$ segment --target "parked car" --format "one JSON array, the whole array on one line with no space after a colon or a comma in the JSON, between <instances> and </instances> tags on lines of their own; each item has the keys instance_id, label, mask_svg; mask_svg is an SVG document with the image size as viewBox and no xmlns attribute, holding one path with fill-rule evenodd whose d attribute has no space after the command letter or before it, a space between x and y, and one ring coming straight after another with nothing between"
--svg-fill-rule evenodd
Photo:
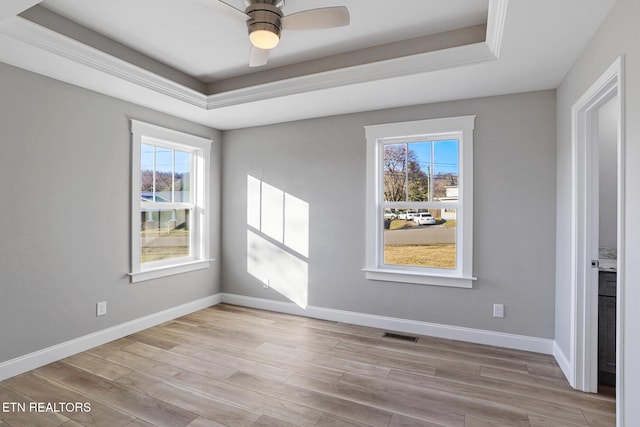
<instances>
[{"instance_id":1,"label":"parked car","mask_svg":"<svg viewBox=\"0 0 640 427\"><path fill-rule=\"evenodd\" d=\"M384 212L384 219L387 220L393 220L397 219L397 215L393 212L386 210Z\"/></svg>"},{"instance_id":2,"label":"parked car","mask_svg":"<svg viewBox=\"0 0 640 427\"><path fill-rule=\"evenodd\" d=\"M399 219L401 219L409 221L413 219L416 214L417 216L418 212L417 211L413 211L409 210L411 211L406 211L402 212L399 216Z\"/></svg>"},{"instance_id":3,"label":"parked car","mask_svg":"<svg viewBox=\"0 0 640 427\"><path fill-rule=\"evenodd\" d=\"M435 218L433 218L432 214L427 212L422 212L420 213L416 213L413 218L413 221L417 223L419 225L432 225L436 224L436 222Z\"/></svg>"}]
</instances>

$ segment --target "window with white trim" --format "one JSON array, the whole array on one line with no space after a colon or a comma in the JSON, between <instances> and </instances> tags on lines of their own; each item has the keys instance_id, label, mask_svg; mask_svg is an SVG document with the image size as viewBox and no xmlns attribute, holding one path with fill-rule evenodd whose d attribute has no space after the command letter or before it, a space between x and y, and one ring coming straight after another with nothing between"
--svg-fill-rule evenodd
<instances>
[{"instance_id":1,"label":"window with white trim","mask_svg":"<svg viewBox=\"0 0 640 427\"><path fill-rule=\"evenodd\" d=\"M211 140L131 119L132 145L132 262L131 282L137 282L209 267L208 242L208 220L209 214L207 206L208 174Z\"/></svg>"},{"instance_id":2,"label":"window with white trim","mask_svg":"<svg viewBox=\"0 0 640 427\"><path fill-rule=\"evenodd\" d=\"M364 269L367 279L457 287L472 287L473 278L473 133L475 116L458 117L366 126L367 158L366 264Z\"/></svg>"}]
</instances>

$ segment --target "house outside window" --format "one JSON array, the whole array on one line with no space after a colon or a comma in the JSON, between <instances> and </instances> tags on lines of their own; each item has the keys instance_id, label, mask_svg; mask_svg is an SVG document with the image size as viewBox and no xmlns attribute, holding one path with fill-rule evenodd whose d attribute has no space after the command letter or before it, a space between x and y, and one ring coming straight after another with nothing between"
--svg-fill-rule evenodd
<instances>
[{"instance_id":1,"label":"house outside window","mask_svg":"<svg viewBox=\"0 0 640 427\"><path fill-rule=\"evenodd\" d=\"M472 287L473 245L473 133L475 116L458 117L366 126L367 160L366 264L364 269L367 279L457 287Z\"/></svg>"},{"instance_id":2,"label":"house outside window","mask_svg":"<svg viewBox=\"0 0 640 427\"><path fill-rule=\"evenodd\" d=\"M209 267L207 230L209 213L207 208L208 174L211 140L138 121L131 120L132 142L132 263L131 282L137 282Z\"/></svg>"}]
</instances>

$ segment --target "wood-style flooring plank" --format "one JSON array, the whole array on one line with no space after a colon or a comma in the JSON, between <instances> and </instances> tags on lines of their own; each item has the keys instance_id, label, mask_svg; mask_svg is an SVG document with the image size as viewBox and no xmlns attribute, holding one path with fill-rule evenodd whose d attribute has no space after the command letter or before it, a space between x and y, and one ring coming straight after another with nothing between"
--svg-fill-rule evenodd
<instances>
[{"instance_id":1,"label":"wood-style flooring plank","mask_svg":"<svg viewBox=\"0 0 640 427\"><path fill-rule=\"evenodd\" d=\"M430 422L398 414L394 413L390 422L389 427L443 427L443 424L437 424Z\"/></svg>"},{"instance_id":2,"label":"wood-style flooring plank","mask_svg":"<svg viewBox=\"0 0 640 427\"><path fill-rule=\"evenodd\" d=\"M303 373L309 376L314 376L323 379L338 379L343 375L344 371L328 368L303 361L294 355L287 353L285 354L276 352L264 351L264 349L244 349L230 345L225 345L217 349L220 353L276 367L285 366L288 370L292 370L297 373Z\"/></svg>"},{"instance_id":3,"label":"wood-style flooring plank","mask_svg":"<svg viewBox=\"0 0 640 427\"><path fill-rule=\"evenodd\" d=\"M528 372L524 373L492 367L482 366L480 369L480 375L484 377L491 378L508 383L518 383L528 385L533 385L553 390L565 390L569 391L573 390L570 386L566 379L551 378L532 375Z\"/></svg>"},{"instance_id":4,"label":"wood-style flooring plank","mask_svg":"<svg viewBox=\"0 0 640 427\"><path fill-rule=\"evenodd\" d=\"M272 366L232 356L213 350L204 349L190 344L183 344L173 348L171 351L177 353L204 361L213 363L224 367L234 371L240 371L262 376L277 380L284 380L293 374L293 371L279 367Z\"/></svg>"},{"instance_id":5,"label":"wood-style flooring plank","mask_svg":"<svg viewBox=\"0 0 640 427\"><path fill-rule=\"evenodd\" d=\"M564 420L560 420L556 419L543 415L531 413L529 415L529 419L531 427L584 427L589 424L575 423Z\"/></svg>"},{"instance_id":6,"label":"wood-style flooring plank","mask_svg":"<svg viewBox=\"0 0 640 427\"><path fill-rule=\"evenodd\" d=\"M120 408L125 412L143 420L159 426L175 427L185 426L198 416L160 399L156 399L150 394L144 394L112 381L106 381L99 377L83 372L79 372L76 374L62 379L63 384L85 395L114 407Z\"/></svg>"},{"instance_id":7,"label":"wood-style flooring plank","mask_svg":"<svg viewBox=\"0 0 640 427\"><path fill-rule=\"evenodd\" d=\"M131 422L135 417L120 410L113 406L108 405L87 395L71 389L59 382L36 373L29 372L17 377L7 380L5 383L9 388L28 396L37 402L52 402L51 397L55 396L54 402L73 402L88 403L90 406L90 412L72 412L64 414L65 418L70 419L86 426L124 426Z\"/></svg>"},{"instance_id":8,"label":"wood-style flooring plank","mask_svg":"<svg viewBox=\"0 0 640 427\"><path fill-rule=\"evenodd\" d=\"M319 411L299 404L286 401L268 393L261 393L256 391L220 381L214 381L192 373L185 371L167 381L170 384L202 393L222 401L228 402L254 412L264 414L270 417L301 426L313 427L323 414Z\"/></svg>"},{"instance_id":9,"label":"wood-style flooring plank","mask_svg":"<svg viewBox=\"0 0 640 427\"><path fill-rule=\"evenodd\" d=\"M29 403L37 401L36 400L0 384L0 402L3 403L3 409L0 413L0 425L12 426L22 426L26 425L46 427L59 427L70 419L61 414L53 413L28 412ZM20 409L19 404L26 404L24 412ZM9 405L5 410L5 405Z\"/></svg>"},{"instance_id":10,"label":"wood-style flooring plank","mask_svg":"<svg viewBox=\"0 0 640 427\"><path fill-rule=\"evenodd\" d=\"M285 349L282 345L270 343L265 343L257 348L281 354L287 352L295 356L308 363L332 369L352 372L375 377L384 378L389 374L390 368L380 366L374 363L369 363L363 362L338 354L333 354L329 353L321 354L304 350L294 349Z\"/></svg>"},{"instance_id":11,"label":"wood-style flooring plank","mask_svg":"<svg viewBox=\"0 0 640 427\"><path fill-rule=\"evenodd\" d=\"M472 352L477 355L480 355L497 359L512 360L516 359L521 362L525 362L529 364L538 364L547 366L556 365L555 359L550 355L528 352L520 350L501 348L493 346L433 337L418 336L419 338L415 346L422 346L428 348L445 348L450 351L454 351L464 353Z\"/></svg>"},{"instance_id":12,"label":"wood-style flooring plank","mask_svg":"<svg viewBox=\"0 0 640 427\"><path fill-rule=\"evenodd\" d=\"M514 360L507 360L499 359L471 352L464 353L444 348L438 348L432 347L426 351L430 357L445 360L451 362L474 363L480 365L497 367L525 373L529 372L529 366L525 362ZM377 346L385 349L402 353L414 354L419 356L425 354L425 347L416 345L415 343L408 343L385 340Z\"/></svg>"},{"instance_id":13,"label":"wood-style flooring plank","mask_svg":"<svg viewBox=\"0 0 640 427\"><path fill-rule=\"evenodd\" d=\"M366 425L352 421L340 418L330 414L324 414L316 425L316 427L366 427Z\"/></svg>"},{"instance_id":14,"label":"wood-style flooring plank","mask_svg":"<svg viewBox=\"0 0 640 427\"><path fill-rule=\"evenodd\" d=\"M109 361L92 354L89 352L84 352L69 357L62 360L62 362L101 377L108 380L114 380L133 371L131 369Z\"/></svg>"},{"instance_id":15,"label":"wood-style flooring plank","mask_svg":"<svg viewBox=\"0 0 640 427\"><path fill-rule=\"evenodd\" d=\"M207 419L202 417L198 417L198 418L190 423L187 427L227 427L223 424L221 424L215 421Z\"/></svg>"},{"instance_id":16,"label":"wood-style flooring plank","mask_svg":"<svg viewBox=\"0 0 640 427\"><path fill-rule=\"evenodd\" d=\"M236 370L231 369L202 360L197 359L142 343L136 343L125 348L125 351L175 367L192 371L214 379L224 378L234 373Z\"/></svg>"},{"instance_id":17,"label":"wood-style flooring plank","mask_svg":"<svg viewBox=\"0 0 640 427\"><path fill-rule=\"evenodd\" d=\"M155 425L140 419L136 419L125 425L127 426L124 427L156 427Z\"/></svg>"},{"instance_id":18,"label":"wood-style flooring plank","mask_svg":"<svg viewBox=\"0 0 640 427\"><path fill-rule=\"evenodd\" d=\"M36 413L32 414L0 413L0 427L50 426L209 427L231 426L244 427L274 426L279 427L518 427L615 427L615 393L612 388L598 395L581 393L570 388L553 356L419 335L416 343L383 337L385 330L221 304L179 318L0 382L0 401L49 402L69 401L90 402L92 410L87 414Z\"/></svg>"},{"instance_id":19,"label":"wood-style flooring plank","mask_svg":"<svg viewBox=\"0 0 640 427\"><path fill-rule=\"evenodd\" d=\"M525 398L529 398L558 403L579 409L586 406L594 411L609 414L615 411L615 401L594 398L587 394L575 391L564 390L560 391L542 388L534 386L510 383L490 379L477 375L469 375L454 371L441 370L439 369L436 376L437 378L452 382L480 387L496 391L507 392Z\"/></svg>"},{"instance_id":20,"label":"wood-style flooring plank","mask_svg":"<svg viewBox=\"0 0 640 427\"><path fill-rule=\"evenodd\" d=\"M292 424L276 418L267 415L263 415L259 418L253 423L251 427L297 427L299 424Z\"/></svg>"},{"instance_id":21,"label":"wood-style flooring plank","mask_svg":"<svg viewBox=\"0 0 640 427\"><path fill-rule=\"evenodd\" d=\"M397 413L430 422L452 426L464 426L464 408L457 408L452 405L447 405L441 400L435 400L426 398L416 399L410 395L395 395L382 390L356 386L345 382L330 383L314 379L295 376L287 380L288 384L294 385L301 389L312 391L380 410L391 413Z\"/></svg>"},{"instance_id":22,"label":"wood-style flooring plank","mask_svg":"<svg viewBox=\"0 0 640 427\"><path fill-rule=\"evenodd\" d=\"M513 427L509 423L493 420L487 419L480 417L467 414L465 418L465 427Z\"/></svg>"},{"instance_id":23,"label":"wood-style flooring plank","mask_svg":"<svg viewBox=\"0 0 640 427\"><path fill-rule=\"evenodd\" d=\"M613 427L616 423L615 412L611 411L609 414L595 413L590 412L590 410L583 410L583 413L588 422L591 427Z\"/></svg>"},{"instance_id":24,"label":"wood-style flooring plank","mask_svg":"<svg viewBox=\"0 0 640 427\"><path fill-rule=\"evenodd\" d=\"M197 413L205 418L210 419L230 427L247 427L254 423L260 416L261 414L247 410L242 408L210 397L204 394L170 384L166 382L157 382L146 387L147 393L154 398L193 413Z\"/></svg>"},{"instance_id":25,"label":"wood-style flooring plank","mask_svg":"<svg viewBox=\"0 0 640 427\"><path fill-rule=\"evenodd\" d=\"M107 361L129 368L129 370L143 373L161 378L168 378L178 373L183 369L166 364L119 349L105 346L103 346L90 350L89 352L98 356Z\"/></svg>"},{"instance_id":26,"label":"wood-style flooring plank","mask_svg":"<svg viewBox=\"0 0 640 427\"><path fill-rule=\"evenodd\" d=\"M371 360L376 360L380 363L393 369L406 370L412 372L420 373L424 375L435 375L436 369L444 368L448 368L471 373L476 373L480 372L481 365L475 362L464 360L450 360L437 357L432 357L430 353L426 352L421 354L411 353L406 353L389 349L390 348L369 347L351 344L338 344L337 350L350 354L352 358L358 358L366 360L367 357L371 357Z\"/></svg>"},{"instance_id":27,"label":"wood-style flooring plank","mask_svg":"<svg viewBox=\"0 0 640 427\"><path fill-rule=\"evenodd\" d=\"M582 412L579 408L564 405L535 398L525 398L502 391L479 387L475 385L451 382L434 377L411 375L405 372L393 371L389 377L390 384L395 383L397 388L401 390L408 384L414 384L421 388L413 393L420 396L424 394L429 395L435 392L446 392L457 396L482 402L489 407L492 405L508 406L521 411L547 414L559 420L586 424L586 420Z\"/></svg>"},{"instance_id":28,"label":"wood-style flooring plank","mask_svg":"<svg viewBox=\"0 0 640 427\"><path fill-rule=\"evenodd\" d=\"M257 389L286 401L291 402L342 418L372 426L387 427L392 413L349 400L302 388L281 382L257 377L241 373L237 373L229 377L226 381L242 387L255 389L259 385Z\"/></svg>"}]
</instances>

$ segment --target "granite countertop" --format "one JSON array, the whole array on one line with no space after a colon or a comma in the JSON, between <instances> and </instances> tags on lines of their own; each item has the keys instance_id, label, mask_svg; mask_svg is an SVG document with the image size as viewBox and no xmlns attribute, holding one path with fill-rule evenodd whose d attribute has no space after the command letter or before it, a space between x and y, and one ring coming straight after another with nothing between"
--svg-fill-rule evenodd
<instances>
[{"instance_id":1,"label":"granite countertop","mask_svg":"<svg viewBox=\"0 0 640 427\"><path fill-rule=\"evenodd\" d=\"M617 248L610 248L601 247L599 250L599 271L616 272L617 270Z\"/></svg>"}]
</instances>

